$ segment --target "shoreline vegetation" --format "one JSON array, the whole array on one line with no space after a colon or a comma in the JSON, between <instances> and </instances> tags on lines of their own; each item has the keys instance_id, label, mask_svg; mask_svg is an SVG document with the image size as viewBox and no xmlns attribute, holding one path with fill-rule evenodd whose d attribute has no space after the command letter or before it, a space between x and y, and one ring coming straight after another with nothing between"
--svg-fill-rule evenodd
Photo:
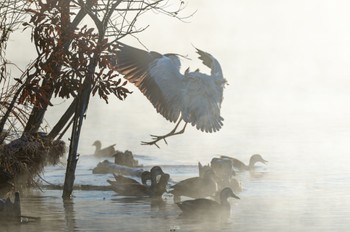
<instances>
[{"instance_id":1,"label":"shoreline vegetation","mask_svg":"<svg viewBox=\"0 0 350 232\"><path fill-rule=\"evenodd\" d=\"M66 152L66 145L64 141L60 140L52 140L47 137L46 134L40 133L33 134L26 134L19 138L14 140L7 144L0 144L0 192L3 197L15 189L17 191L23 188L39 186L36 179L39 174L43 172L45 166L58 164L60 158L64 156Z\"/></svg>"}]
</instances>

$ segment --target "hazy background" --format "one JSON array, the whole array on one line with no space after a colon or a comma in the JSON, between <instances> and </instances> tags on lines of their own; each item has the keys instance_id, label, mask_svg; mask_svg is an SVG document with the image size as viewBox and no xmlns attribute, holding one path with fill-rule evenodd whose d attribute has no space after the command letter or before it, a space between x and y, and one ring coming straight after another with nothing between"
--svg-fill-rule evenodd
<instances>
[{"instance_id":1,"label":"hazy background","mask_svg":"<svg viewBox=\"0 0 350 232\"><path fill-rule=\"evenodd\" d=\"M159 141L160 149L154 146L142 146L139 142L150 140L149 134L165 134L175 126L157 113L151 104L132 84L127 87L135 92L124 101L111 98L109 105L97 98L92 98L83 126L79 148L81 155L92 154L95 149L90 145L98 138L105 145L116 143L119 150L131 150L134 154L152 156L150 160L164 165L178 163L195 164L199 161L206 164L216 154L234 155L246 163L252 153L259 153L270 162L266 166L260 165L264 172L260 179L248 175L237 175L245 190L238 194L241 200L232 202L231 222L225 226L227 231L348 231L350 180L349 159L350 123L349 94L350 80L350 16L349 12L350 2L333 0L230 0L212 1L194 0L188 2L184 15L197 11L186 23L161 15L145 15L139 22L141 26L151 25L147 30L139 34L139 38L148 49L160 52L173 52L188 56L193 60L184 60L183 69L191 65L192 71L198 67L203 71L208 71L198 60L193 45L214 55L220 62L229 85L225 88L221 114L225 119L223 129L216 133L205 134L188 125L185 134L169 138L167 145ZM174 204L167 204L167 210L154 217L148 210L149 204L136 205L116 201L110 192L98 193L97 197L92 192L76 191L75 206L73 216L69 215L62 221L67 224L72 219L82 231L95 228L115 231L115 225L134 231L144 226L153 232L156 227L161 231L169 231L169 225L180 225L182 231L193 231L177 220L178 210ZM33 56L33 50L27 34L17 34L11 38L8 52L11 56L12 61L24 67ZM93 156L81 156L78 166L77 184L88 180L94 184L105 184L106 176L91 175L91 169L97 160L86 164ZM28 212L35 215L41 215L44 222L49 214L54 218L50 223L65 214L52 211L53 201L47 195L54 194L61 205L60 195L46 190L43 194L47 200L42 204L50 210L45 210L35 207L28 207ZM59 99L46 115L52 127L67 107L67 102ZM56 171L46 173L45 177L57 179L62 183L65 168L61 167ZM180 180L183 166L175 166L171 177ZM121 41L141 48L134 38ZM134 206L139 208L132 213L124 215L125 210L130 210ZM198 175L195 167L191 176ZM209 230L206 226L196 231ZM109 194L101 200L101 194ZM68 142L69 132L64 139Z\"/></svg>"},{"instance_id":2,"label":"hazy background","mask_svg":"<svg viewBox=\"0 0 350 232\"><path fill-rule=\"evenodd\" d=\"M234 154L244 157L253 153L283 152L283 149L298 152L298 147L276 145L276 138L286 141L297 139L309 146L313 153L319 150L338 148L341 152L348 153L347 145L350 112L347 102L349 98L350 55L349 2L333 0L320 1L306 0L283 1L279 0L236 0L206 1L194 0L188 2L182 15L189 15L196 12L186 23L160 14L149 14L138 21L140 26L150 25L148 29L137 36L148 49L160 52L174 52L189 56L192 60L183 60L183 67L199 68L203 71L209 71L198 60L193 45L214 55L220 62L225 76L229 84L224 91L224 100L222 106L222 115L225 119L223 130L213 134L203 133L189 126L185 134L168 139L169 145L159 142L161 149L151 146L141 146L140 141L150 140L149 134L164 134L171 130L174 126L159 115L145 97L132 84L127 85L134 92L124 101L111 98L109 105L97 98L92 99L84 122L79 150L83 154L91 154L94 150L91 145L96 139L100 139L103 145L117 143L117 148L121 150L127 149L139 154L160 155L166 159L172 159L182 162L186 160L191 162L200 160L209 161L214 154ZM31 59L33 50L28 43L28 37L17 36L11 38L8 51L13 61L23 66ZM58 100L56 106L47 115L52 127L66 106L63 100ZM134 38L121 41L141 47ZM315 136L322 137L322 143L315 146L313 142Z\"/></svg>"}]
</instances>

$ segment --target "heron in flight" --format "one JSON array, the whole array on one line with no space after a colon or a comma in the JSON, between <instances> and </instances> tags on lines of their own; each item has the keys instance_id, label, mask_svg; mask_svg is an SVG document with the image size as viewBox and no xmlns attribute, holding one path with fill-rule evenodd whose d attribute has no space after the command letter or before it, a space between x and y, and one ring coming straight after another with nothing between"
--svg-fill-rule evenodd
<instances>
[{"instance_id":1,"label":"heron in flight","mask_svg":"<svg viewBox=\"0 0 350 232\"><path fill-rule=\"evenodd\" d=\"M223 97L223 89L226 83L219 62L210 54L196 48L199 58L205 65L211 69L210 75L198 71L200 70L190 71L189 68L183 74L180 72L181 64L178 54L162 54L152 51L150 52L119 43L116 53L116 69L120 73L130 82L134 84L148 99L159 113L168 120L172 122L177 122L175 127L172 131L165 135L161 136L151 135L154 141L148 142L142 142L143 145L156 145L158 148L157 142L163 139L167 145L166 137L181 134L184 132L188 122L199 130L210 133L220 130L223 125L223 118L220 114L220 110ZM184 126L180 131L176 131L181 121L184 121Z\"/></svg>"}]
</instances>

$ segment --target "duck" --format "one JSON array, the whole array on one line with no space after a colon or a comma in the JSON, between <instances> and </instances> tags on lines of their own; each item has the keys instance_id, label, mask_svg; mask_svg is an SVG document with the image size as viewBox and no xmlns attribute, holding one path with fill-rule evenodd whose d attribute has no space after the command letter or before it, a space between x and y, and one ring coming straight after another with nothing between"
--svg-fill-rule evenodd
<instances>
[{"instance_id":1,"label":"duck","mask_svg":"<svg viewBox=\"0 0 350 232\"><path fill-rule=\"evenodd\" d=\"M163 195L167 190L166 191L166 187L170 178L170 175L166 173L165 173L163 174L162 174L158 182L152 190L152 192L151 196L154 197L159 197Z\"/></svg>"},{"instance_id":2,"label":"duck","mask_svg":"<svg viewBox=\"0 0 350 232\"><path fill-rule=\"evenodd\" d=\"M131 151L126 150L125 152L117 151L116 152L114 155L114 163L120 165L131 167L135 167L139 166L139 164L137 160L135 160L133 155Z\"/></svg>"},{"instance_id":3,"label":"duck","mask_svg":"<svg viewBox=\"0 0 350 232\"><path fill-rule=\"evenodd\" d=\"M0 199L0 214L2 217L3 218L14 217L20 219L21 213L20 203L20 199L19 192L15 192L15 198L13 204L8 196L7 199Z\"/></svg>"},{"instance_id":4,"label":"duck","mask_svg":"<svg viewBox=\"0 0 350 232\"><path fill-rule=\"evenodd\" d=\"M141 197L145 196L156 197L160 197L166 190L166 186L170 177L170 175L163 172L163 170L159 166L155 166L151 169L150 173L151 185L142 184L133 179L124 177L119 175L115 175L116 181L106 180L111 186L112 189L120 195L127 196L136 196ZM157 183L157 175L161 175L159 180ZM148 182L146 180L144 183ZM121 182L117 181L121 180Z\"/></svg>"},{"instance_id":5,"label":"duck","mask_svg":"<svg viewBox=\"0 0 350 232\"><path fill-rule=\"evenodd\" d=\"M100 140L97 140L91 145L96 147L94 154L95 156L100 157L109 157L113 156L116 152L116 151L114 147L117 144L114 144L104 148L100 148L102 147L102 145Z\"/></svg>"},{"instance_id":6,"label":"duck","mask_svg":"<svg viewBox=\"0 0 350 232\"><path fill-rule=\"evenodd\" d=\"M138 181L132 178L127 177L117 174L113 173L113 175L115 179L115 181L110 181L111 183L122 184L141 184ZM144 185L146 185L148 180L151 180L151 175L149 171L143 171L141 174L141 183Z\"/></svg>"},{"instance_id":7,"label":"duck","mask_svg":"<svg viewBox=\"0 0 350 232\"><path fill-rule=\"evenodd\" d=\"M217 191L217 185L214 172L210 169L205 172L202 177L194 177L183 180L170 187L173 189L168 192L174 195L174 201L177 202L181 200L181 196L184 196L192 198L202 198L206 197L211 196Z\"/></svg>"},{"instance_id":8,"label":"duck","mask_svg":"<svg viewBox=\"0 0 350 232\"><path fill-rule=\"evenodd\" d=\"M255 163L260 162L266 164L268 161L262 158L263 157L259 154L255 154L250 157L249 164L247 165L245 164L241 161L235 158L227 156L221 156L221 158L227 158L231 160L232 162L233 167L237 169L239 171L246 171L248 170L253 171L255 168Z\"/></svg>"},{"instance_id":9,"label":"duck","mask_svg":"<svg viewBox=\"0 0 350 232\"><path fill-rule=\"evenodd\" d=\"M207 165L202 165L201 162L198 162L198 165L199 177L203 177L205 172L208 170L211 170L211 168L209 164Z\"/></svg>"},{"instance_id":10,"label":"duck","mask_svg":"<svg viewBox=\"0 0 350 232\"><path fill-rule=\"evenodd\" d=\"M232 197L237 199L241 199L236 195L234 194L231 188L227 187L220 191L220 197L219 202L209 199L202 198L194 199L176 203L182 212L179 216L186 217L200 217L217 218L221 218L223 217L228 218L230 214L231 207L229 201L228 203L228 198Z\"/></svg>"},{"instance_id":11,"label":"duck","mask_svg":"<svg viewBox=\"0 0 350 232\"><path fill-rule=\"evenodd\" d=\"M230 187L234 192L238 192L242 191L242 187L240 181L238 181L235 177L236 173L233 169L231 160L227 158L213 158L210 165L202 165L199 161L198 166L199 172L199 176L203 176L204 172L210 169L215 173L217 185L219 190L224 188L226 187Z\"/></svg>"},{"instance_id":12,"label":"duck","mask_svg":"<svg viewBox=\"0 0 350 232\"><path fill-rule=\"evenodd\" d=\"M226 179L231 178L231 177L236 175L236 174L233 168L233 163L231 159L223 157L218 158L214 157L211 161L211 167L218 178L222 179Z\"/></svg>"},{"instance_id":13,"label":"duck","mask_svg":"<svg viewBox=\"0 0 350 232\"><path fill-rule=\"evenodd\" d=\"M146 185L136 184L128 184L116 185L112 184L112 186L113 190L117 192L120 195L127 196L142 197L149 196L147 197L157 198L161 198L161 197L166 191L166 187L168 182L170 178L170 174L165 173L163 174L162 174L157 183L150 186Z\"/></svg>"}]
</instances>

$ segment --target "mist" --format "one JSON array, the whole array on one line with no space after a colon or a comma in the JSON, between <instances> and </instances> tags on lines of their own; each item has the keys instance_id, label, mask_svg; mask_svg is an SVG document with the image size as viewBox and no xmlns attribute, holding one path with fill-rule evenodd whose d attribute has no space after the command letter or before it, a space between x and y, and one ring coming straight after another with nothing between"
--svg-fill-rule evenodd
<instances>
[{"instance_id":1,"label":"mist","mask_svg":"<svg viewBox=\"0 0 350 232\"><path fill-rule=\"evenodd\" d=\"M204 72L210 72L199 60L194 47L204 50L219 60L228 84L224 90L224 99L221 110L225 125L219 132L210 134L201 132L189 125L183 135L170 137L167 144L160 142L160 148L141 145L141 141L150 141L150 134L167 134L176 125L167 121L155 110L150 102L131 83L126 86L134 92L123 101L111 98L108 104L95 96L91 100L83 126L79 148L81 158L93 154L92 143L99 138L105 146L116 143L117 150L131 150L134 154L150 156L155 164L189 165L208 164L213 157L220 155L232 155L247 163L251 154L261 153L270 163L258 167L263 173L261 177L255 178L246 173L239 177L244 189L239 195L241 200L231 201L231 225L220 226L220 230L255 231L289 230L294 231L316 231L343 230L349 226L345 221L349 216L347 198L350 192L348 164L350 129L350 109L348 104L350 97L350 26L349 2L342 0L307 1L303 0L286 1L270 0L237 0L207 1L193 0L188 2L183 15L195 14L182 22L176 19L160 15L144 15L139 25L149 27L137 36L142 44L132 37L121 41L133 46L163 53L178 53L191 59L182 59L182 70L190 66L193 71L197 68ZM9 42L8 51L13 62L25 65L33 53L25 33L17 34ZM57 98L45 117L52 127L69 102ZM193 229L173 220L165 220L156 221L161 228ZM112 204L103 205L111 212L124 207L122 203L114 199ZM140 217L146 228L152 228L150 218ZM173 207L168 205L170 218L176 214ZM185 176L178 175L173 178L177 181ZM123 215L117 221L123 225ZM76 211L76 218L84 214ZM63 138L68 142L69 133ZM199 226L194 229L206 228Z\"/></svg>"}]
</instances>

